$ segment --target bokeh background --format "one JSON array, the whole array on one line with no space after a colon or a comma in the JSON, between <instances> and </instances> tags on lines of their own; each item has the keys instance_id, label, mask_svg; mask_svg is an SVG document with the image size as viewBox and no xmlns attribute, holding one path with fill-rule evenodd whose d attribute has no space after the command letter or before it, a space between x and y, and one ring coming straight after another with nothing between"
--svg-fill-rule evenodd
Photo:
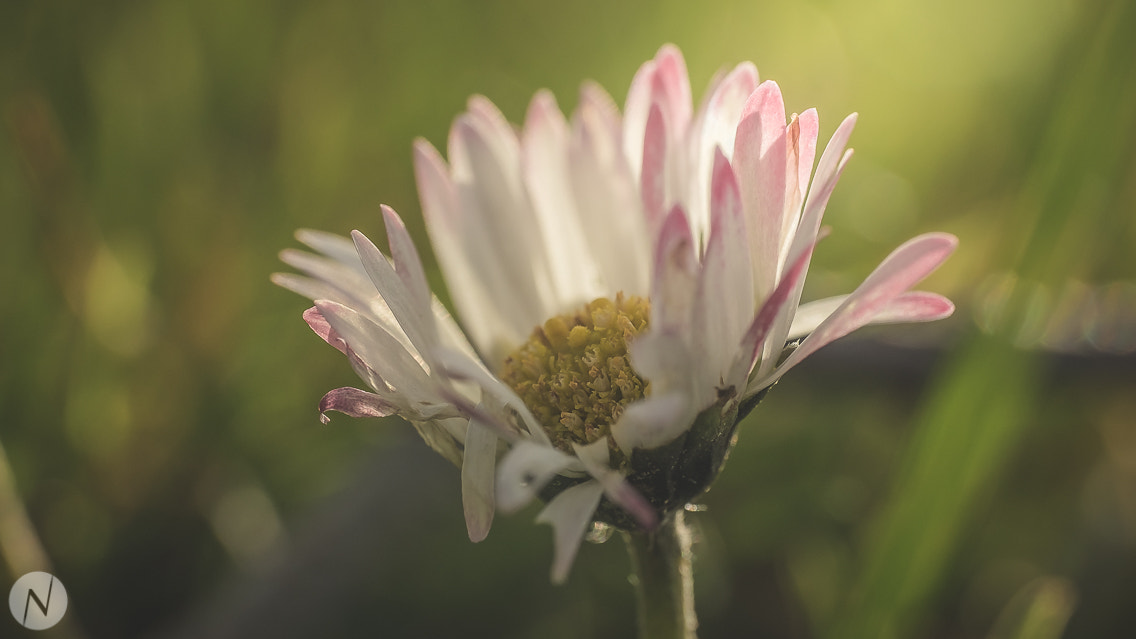
<instances>
[{"instance_id":1,"label":"bokeh background","mask_svg":"<svg viewBox=\"0 0 1136 639\"><path fill-rule=\"evenodd\" d=\"M383 245L378 204L391 203L407 220L438 291L444 286L427 246L411 174L410 143L419 135L443 147L448 126L471 93L487 94L516 123L534 91L549 87L569 111L581 80L596 79L621 103L635 69L666 41L683 47L697 97L716 70L749 59L782 86L791 112L818 106L825 140L846 112L860 111L853 159L827 211L832 233L817 252L806 297L849 291L892 248L917 232L946 229L962 238L959 252L923 286L949 295L959 304L956 317L936 325L868 330L829 348L789 375L746 422L729 464L699 514L696 574L702 636L1028 638L1136 636L1136 95L1136 4L1125 0L690 2L358 1L12 0L0 4L0 516L1 590L26 571L49 568L69 588L67 620L44 637L626 637L634 632L628 560L619 540L584 547L567 586L550 586L551 531L532 524L536 509L497 519L488 541L470 545L461 518L458 474L395 419L317 421L316 403L328 388L358 384L344 359L302 325L305 301L268 283L296 227L363 231ZM0 636L33 636L0 614Z\"/></svg>"}]
</instances>

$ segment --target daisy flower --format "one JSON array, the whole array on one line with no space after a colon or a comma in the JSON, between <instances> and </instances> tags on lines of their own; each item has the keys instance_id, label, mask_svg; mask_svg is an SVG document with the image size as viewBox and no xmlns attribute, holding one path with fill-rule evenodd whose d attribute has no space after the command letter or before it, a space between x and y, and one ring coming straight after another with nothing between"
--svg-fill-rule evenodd
<instances>
[{"instance_id":1,"label":"daisy flower","mask_svg":"<svg viewBox=\"0 0 1136 639\"><path fill-rule=\"evenodd\" d=\"M747 62L717 76L695 110L682 53L668 44L640 68L632 81L622 114L602 87L584 84L577 109L566 119L550 92L537 92L518 131L486 97L474 96L450 129L446 159L424 139L414 143L414 167L426 226L459 321L430 292L417 250L395 210L382 206L389 247L386 255L357 230L350 239L314 231L300 231L297 238L317 253L284 250L282 260L304 274L276 274L273 281L315 301L303 317L317 334L344 354L370 389L340 388L325 394L319 409L358 417L398 415L412 423L429 445L460 467L465 520L472 541L486 537L495 511L512 512L537 499L546 503L537 520L554 528L553 580L565 580L582 538L594 521L633 531L651 531L705 491L723 467L738 423L782 375L820 347L866 324L936 320L952 314L953 304L940 295L909 290L950 256L958 241L946 233L923 234L901 245L849 295L800 304L802 287L829 197L852 152L845 149L857 117L851 114L836 128L813 171L820 122L814 108L787 118L780 89Z\"/></svg>"}]
</instances>

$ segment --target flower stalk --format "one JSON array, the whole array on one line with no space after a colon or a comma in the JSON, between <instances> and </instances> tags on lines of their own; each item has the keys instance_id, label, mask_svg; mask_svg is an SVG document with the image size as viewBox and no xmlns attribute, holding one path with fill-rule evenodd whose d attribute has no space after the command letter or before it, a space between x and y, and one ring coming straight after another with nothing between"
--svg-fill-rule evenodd
<instances>
[{"instance_id":1,"label":"flower stalk","mask_svg":"<svg viewBox=\"0 0 1136 639\"><path fill-rule=\"evenodd\" d=\"M637 605L639 635L640 639L696 639L697 621L694 604L692 560L692 536L684 518L684 512L679 510L652 532L625 532L624 536L631 558Z\"/></svg>"}]
</instances>

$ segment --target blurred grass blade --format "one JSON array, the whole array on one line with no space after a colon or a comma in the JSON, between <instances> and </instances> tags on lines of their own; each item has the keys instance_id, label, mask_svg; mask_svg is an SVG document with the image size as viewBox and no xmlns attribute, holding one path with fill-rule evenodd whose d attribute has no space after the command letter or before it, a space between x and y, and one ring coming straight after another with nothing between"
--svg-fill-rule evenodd
<instances>
[{"instance_id":1,"label":"blurred grass blade","mask_svg":"<svg viewBox=\"0 0 1136 639\"><path fill-rule=\"evenodd\" d=\"M945 576L958 538L973 511L993 489L1002 469L1036 410L1042 410L1047 399L1039 394L1041 354L1013 348L1029 316L1029 286L1020 286L1006 296L1008 313L991 334L971 336L929 392L890 498L868 532L861 569L843 607L827 630L831 639L875 639L912 636L923 607ZM1086 48L1072 56L1071 70L1045 130L1036 159L1014 212L1021 251L1006 251L1003 266L1031 284L1051 288L1072 275L1093 271L1093 246L1119 198L1136 149L1129 115L1136 106L1136 70L1131 66L1133 44L1130 35L1136 20L1136 2L1102 3L1083 41ZM1058 627L1054 624L1023 627L1021 637L1048 637L1045 628Z\"/></svg>"},{"instance_id":2,"label":"blurred grass blade","mask_svg":"<svg viewBox=\"0 0 1136 639\"><path fill-rule=\"evenodd\" d=\"M936 585L951 556L951 550L971 508L993 484L996 474L1034 410L1033 399L1037 388L1038 370L1036 358L1027 352L1014 350L1005 340L983 336L975 337L936 387L914 437L892 499L871 537L866 566L848 607L828 636L874 638L906 636L904 631L921 604Z\"/></svg>"},{"instance_id":3,"label":"blurred grass blade","mask_svg":"<svg viewBox=\"0 0 1136 639\"><path fill-rule=\"evenodd\" d=\"M1074 609L1077 597L1073 587L1067 580L1051 577L1046 577L1030 582L1007 604L988 639L1059 639Z\"/></svg>"}]
</instances>

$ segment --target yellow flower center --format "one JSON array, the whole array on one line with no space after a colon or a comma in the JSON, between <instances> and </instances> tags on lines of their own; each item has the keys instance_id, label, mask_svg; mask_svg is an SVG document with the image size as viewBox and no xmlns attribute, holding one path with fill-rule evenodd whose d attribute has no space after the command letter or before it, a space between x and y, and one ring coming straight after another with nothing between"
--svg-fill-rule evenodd
<instances>
[{"instance_id":1,"label":"yellow flower center","mask_svg":"<svg viewBox=\"0 0 1136 639\"><path fill-rule=\"evenodd\" d=\"M614 301L600 297L573 314L553 317L534 330L529 340L505 359L501 377L515 391L545 428L555 446L571 453L573 443L582 444L592 443L607 435L627 404L642 398L648 386L632 369L627 351L628 342L648 326L649 300L637 296L625 297L620 292Z\"/></svg>"}]
</instances>

